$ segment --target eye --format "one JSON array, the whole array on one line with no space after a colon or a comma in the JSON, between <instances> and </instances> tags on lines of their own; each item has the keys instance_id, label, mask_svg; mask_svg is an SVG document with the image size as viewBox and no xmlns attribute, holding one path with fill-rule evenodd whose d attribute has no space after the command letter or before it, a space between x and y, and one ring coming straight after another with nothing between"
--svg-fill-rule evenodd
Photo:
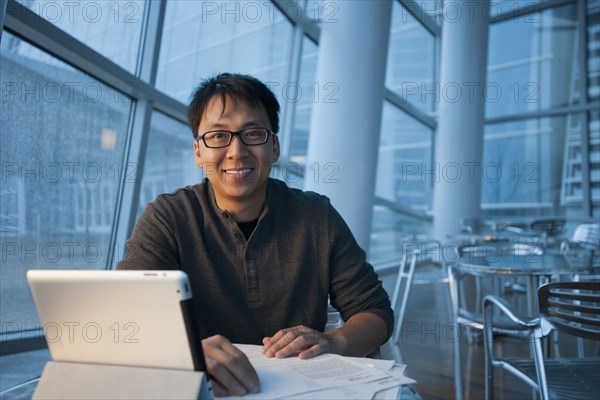
<instances>
[{"instance_id":1,"label":"eye","mask_svg":"<svg viewBox=\"0 0 600 400\"><path fill-rule=\"evenodd\" d=\"M216 131L214 132L210 132L205 135L205 138L209 140L219 140L227 138L229 134L228 132L220 131Z\"/></svg>"},{"instance_id":2,"label":"eye","mask_svg":"<svg viewBox=\"0 0 600 400\"><path fill-rule=\"evenodd\" d=\"M250 138L254 138L261 137L263 134L264 133L259 130L252 130L245 132L245 136Z\"/></svg>"}]
</instances>

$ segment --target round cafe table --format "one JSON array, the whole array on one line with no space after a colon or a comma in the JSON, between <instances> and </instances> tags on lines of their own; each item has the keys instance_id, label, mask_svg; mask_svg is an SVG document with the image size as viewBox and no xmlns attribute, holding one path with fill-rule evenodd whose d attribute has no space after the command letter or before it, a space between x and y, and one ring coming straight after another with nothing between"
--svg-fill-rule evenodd
<instances>
[{"instance_id":1,"label":"round cafe table","mask_svg":"<svg viewBox=\"0 0 600 400\"><path fill-rule=\"evenodd\" d=\"M537 315L537 289L540 284L551 280L552 276L573 275L600 274L600 258L598 254L587 253L561 254L557 251L547 250L542 253L533 246L523 246L523 250L508 254L499 246L491 244L487 245L483 244L476 253L465 252L452 267L458 272L476 276L527 276L528 311L530 316Z\"/></svg>"}]
</instances>

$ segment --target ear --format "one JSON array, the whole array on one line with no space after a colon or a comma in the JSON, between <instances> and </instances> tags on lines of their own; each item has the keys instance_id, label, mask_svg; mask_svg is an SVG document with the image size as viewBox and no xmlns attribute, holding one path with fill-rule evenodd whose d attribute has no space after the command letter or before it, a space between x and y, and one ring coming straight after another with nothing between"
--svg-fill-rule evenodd
<instances>
[{"instance_id":1,"label":"ear","mask_svg":"<svg viewBox=\"0 0 600 400\"><path fill-rule=\"evenodd\" d=\"M279 158L280 154L280 146L279 139L278 135L272 135L273 137L273 163L277 162Z\"/></svg>"},{"instance_id":2,"label":"ear","mask_svg":"<svg viewBox=\"0 0 600 400\"><path fill-rule=\"evenodd\" d=\"M195 140L194 143L194 152L196 164L198 167L202 169L204 167L203 166L200 149L200 145L198 140Z\"/></svg>"}]
</instances>

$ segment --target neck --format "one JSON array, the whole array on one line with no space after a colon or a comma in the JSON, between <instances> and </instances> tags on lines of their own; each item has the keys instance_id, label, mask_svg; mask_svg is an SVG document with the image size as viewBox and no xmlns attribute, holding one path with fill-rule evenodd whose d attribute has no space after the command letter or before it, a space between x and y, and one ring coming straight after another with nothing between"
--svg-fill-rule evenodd
<instances>
[{"instance_id":1,"label":"neck","mask_svg":"<svg viewBox=\"0 0 600 400\"><path fill-rule=\"evenodd\" d=\"M236 222L245 222L252 221L259 218L263 210L266 199L266 190L262 195L257 198L252 198L243 200L235 199L220 198L215 194L215 201L218 208L229 213Z\"/></svg>"}]
</instances>

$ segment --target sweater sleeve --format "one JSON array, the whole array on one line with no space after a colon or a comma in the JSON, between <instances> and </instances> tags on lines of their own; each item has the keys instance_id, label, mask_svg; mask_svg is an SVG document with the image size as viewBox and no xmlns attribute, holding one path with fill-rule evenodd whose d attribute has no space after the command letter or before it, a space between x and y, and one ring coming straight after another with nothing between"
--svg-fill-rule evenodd
<instances>
[{"instance_id":1,"label":"sweater sleeve","mask_svg":"<svg viewBox=\"0 0 600 400\"><path fill-rule=\"evenodd\" d=\"M330 302L338 310L344 321L359 312L369 312L379 316L387 325L387 338L391 337L394 327L394 316L390 304L389 297L372 266L366 262L366 253L361 249L341 215L329 204L329 227L331 248L330 265Z\"/></svg>"},{"instance_id":2,"label":"sweater sleeve","mask_svg":"<svg viewBox=\"0 0 600 400\"><path fill-rule=\"evenodd\" d=\"M127 250L124 258L117 264L117 269L160 270L177 269L179 264L176 235L174 231L172 216L166 204L159 198L147 205L137 222L131 237L127 242Z\"/></svg>"}]
</instances>

